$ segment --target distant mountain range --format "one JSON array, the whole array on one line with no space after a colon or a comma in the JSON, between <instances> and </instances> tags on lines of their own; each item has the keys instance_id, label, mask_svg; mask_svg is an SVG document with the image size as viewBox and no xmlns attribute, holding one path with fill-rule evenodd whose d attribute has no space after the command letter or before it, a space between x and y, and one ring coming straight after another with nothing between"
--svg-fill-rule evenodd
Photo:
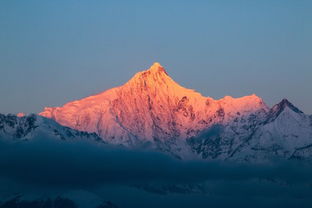
<instances>
[{"instance_id":1,"label":"distant mountain range","mask_svg":"<svg viewBox=\"0 0 312 208\"><path fill-rule=\"evenodd\" d=\"M13 142L18 142L30 140L38 137L47 138L51 138L60 140L69 141L81 140L98 142L105 143L96 133L91 133L80 131L75 130L68 127L63 126L57 123L53 120L33 114L26 116L20 117L13 115L6 115L0 114L0 137L2 141Z\"/></svg>"},{"instance_id":2,"label":"distant mountain range","mask_svg":"<svg viewBox=\"0 0 312 208\"><path fill-rule=\"evenodd\" d=\"M193 90L182 87L173 80L159 63L154 63L149 69L138 73L123 85L86 98L68 103L61 107L47 107L38 115L20 116L6 115L0 115L0 137L14 139L31 139L36 133L44 134L64 140L75 139L83 139L121 145L131 148L142 147L164 152L178 158L200 158L210 160L228 160L254 162L269 161L273 158L312 160L312 117L305 114L285 99L271 108L268 107L262 99L254 94L239 98L235 98L228 96L218 100L209 97L205 97Z\"/></svg>"}]
</instances>

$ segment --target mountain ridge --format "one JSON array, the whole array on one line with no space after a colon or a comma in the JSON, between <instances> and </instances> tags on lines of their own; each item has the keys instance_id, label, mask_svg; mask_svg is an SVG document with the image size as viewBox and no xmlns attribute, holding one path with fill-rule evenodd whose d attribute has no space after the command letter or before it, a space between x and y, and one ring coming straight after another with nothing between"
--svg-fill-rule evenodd
<instances>
[{"instance_id":1,"label":"mountain ridge","mask_svg":"<svg viewBox=\"0 0 312 208\"><path fill-rule=\"evenodd\" d=\"M242 147L247 143L254 140L255 135L261 137L257 132L275 121L282 127L289 124L283 121L295 121L304 123L304 128L308 128L306 124L308 119L306 115L287 100L283 99L280 103L270 108L265 103L263 99L254 94L238 98L227 96L218 100L203 96L195 90L184 88L173 80L162 66L156 62L148 69L137 73L125 84L82 99L67 103L61 107L46 108L39 115L50 118L63 125L77 130L97 133L104 141L114 144L120 144L131 147L148 144L155 148L180 157L191 152L195 153L206 159L212 159L216 158L225 159L233 156ZM309 138L309 129L303 136Z\"/></svg>"},{"instance_id":2,"label":"mountain ridge","mask_svg":"<svg viewBox=\"0 0 312 208\"><path fill-rule=\"evenodd\" d=\"M20 141L25 141L40 137L43 138L52 138L62 140L76 140L78 139L88 141L92 141L96 142L105 143L99 136L94 133L89 133L72 129L68 127L63 126L59 124L53 120L33 114L20 116L11 114L3 115L5 114L0 114L0 137L5 141L11 142Z\"/></svg>"}]
</instances>

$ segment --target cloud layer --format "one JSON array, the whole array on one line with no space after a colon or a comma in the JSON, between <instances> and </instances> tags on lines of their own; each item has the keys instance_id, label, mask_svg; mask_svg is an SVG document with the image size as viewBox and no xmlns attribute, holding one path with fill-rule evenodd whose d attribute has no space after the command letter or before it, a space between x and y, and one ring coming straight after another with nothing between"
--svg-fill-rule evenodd
<instances>
[{"instance_id":1,"label":"cloud layer","mask_svg":"<svg viewBox=\"0 0 312 208\"><path fill-rule=\"evenodd\" d=\"M0 143L0 182L3 186L0 190L2 196L11 192L30 192L38 190L86 190L115 201L124 207L141 206L160 206L167 205L187 207L193 204L204 207L209 204L213 204L218 207L226 207L230 204L245 205L255 202L263 206L273 206L281 205L290 207L297 205L309 207L312 203L311 197L312 191L311 184L312 166L303 163L286 161L276 161L269 164L236 164L225 162L191 161L181 161L159 153L140 150L131 150L105 145L97 145L84 142L61 142L46 138L42 139L38 138L32 141L13 144ZM139 201L132 200L137 197Z\"/></svg>"}]
</instances>

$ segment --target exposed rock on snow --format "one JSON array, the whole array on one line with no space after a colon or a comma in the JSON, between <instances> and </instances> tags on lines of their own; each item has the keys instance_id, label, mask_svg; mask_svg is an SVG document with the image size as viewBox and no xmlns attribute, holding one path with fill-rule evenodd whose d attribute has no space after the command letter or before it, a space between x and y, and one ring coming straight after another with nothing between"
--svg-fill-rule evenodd
<instances>
[{"instance_id":1,"label":"exposed rock on snow","mask_svg":"<svg viewBox=\"0 0 312 208\"><path fill-rule=\"evenodd\" d=\"M104 140L110 143L131 146L144 145L148 144L152 147L179 157L187 157L194 153L202 158L209 159L238 159L248 160L267 157L274 155L290 158L301 154L300 149L312 144L311 133L311 119L285 99L271 109L269 109L262 99L254 94L249 96L238 98L227 96L219 100L204 96L193 90L182 87L173 80L159 63L154 63L149 69L138 73L123 85L86 98L68 103L61 107L47 107L40 115L54 120L61 124L78 130L97 133Z\"/></svg>"}]
</instances>

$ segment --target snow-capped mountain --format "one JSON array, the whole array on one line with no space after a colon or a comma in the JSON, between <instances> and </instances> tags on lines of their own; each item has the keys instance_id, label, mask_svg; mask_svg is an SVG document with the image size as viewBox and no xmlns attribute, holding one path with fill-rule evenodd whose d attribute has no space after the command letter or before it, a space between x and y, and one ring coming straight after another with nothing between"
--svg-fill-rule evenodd
<instances>
[{"instance_id":1,"label":"snow-capped mountain","mask_svg":"<svg viewBox=\"0 0 312 208\"><path fill-rule=\"evenodd\" d=\"M76 139L84 140L88 140L92 141L103 142L101 138L94 133L84 132L72 129L68 127L65 127L50 119L33 114L26 116L6 115L0 114L0 138L7 141L15 141L30 140L34 138L41 137L46 137L55 138L63 140L78 140Z\"/></svg>"},{"instance_id":2,"label":"snow-capped mountain","mask_svg":"<svg viewBox=\"0 0 312 208\"><path fill-rule=\"evenodd\" d=\"M269 110L263 100L255 95L252 95L240 98L234 98L227 96L219 100L215 100L209 97L204 97L199 93L181 86L171 79L163 67L158 63L154 63L149 69L138 73L125 84L119 87L111 89L96 95L68 103L61 107L47 108L39 115L50 118L65 126L84 131L95 132L108 142L116 144L122 144L131 146L144 142L150 142L157 145L159 149L178 153L183 152L183 154L190 151L189 145L186 145L185 139L198 136L219 125L224 126L228 136L223 143L226 152L236 148L241 142L242 138L250 131L257 122L256 118L262 118ZM222 156L227 153L221 152L217 154Z\"/></svg>"},{"instance_id":3,"label":"snow-capped mountain","mask_svg":"<svg viewBox=\"0 0 312 208\"><path fill-rule=\"evenodd\" d=\"M237 153L234 157L248 161L250 160L255 161L270 160L272 157L294 159L312 159L312 125L310 117L306 115L292 104L286 99L283 99L280 103L276 104L270 111L267 116L265 121L259 124L257 128L247 142L237 149Z\"/></svg>"},{"instance_id":4,"label":"snow-capped mountain","mask_svg":"<svg viewBox=\"0 0 312 208\"><path fill-rule=\"evenodd\" d=\"M286 99L270 109L259 96L253 95L237 98L227 96L218 100L209 97L205 97L193 90L182 87L171 78L159 63L155 63L148 69L138 73L123 85L86 98L68 103L61 107L46 107L40 115L54 120L62 125L78 130L97 133L104 140L110 143L126 145L126 146L149 145L161 151L169 153L178 157L187 157L193 154L205 159L216 159L249 158L248 154L252 152L257 155L261 152L270 152L285 157L298 157L309 149L309 144L312 144L311 131L311 119L290 103Z\"/></svg>"},{"instance_id":5,"label":"snow-capped mountain","mask_svg":"<svg viewBox=\"0 0 312 208\"><path fill-rule=\"evenodd\" d=\"M218 100L204 96L193 90L182 87L173 80L159 63L155 63L147 70L138 73L123 85L86 98L68 103L61 107L46 108L38 115L26 115L22 113L15 115L0 115L0 145L2 173L0 179L3 194L0 197L0 207L79 207L84 208L119 207L132 207L133 199L147 195L156 201L164 201L164 196L168 196L168 200L179 201L176 197L180 195L181 199L191 197L192 207L195 196L201 196L205 199L215 194L230 195L237 191L237 185L242 185L249 193L250 187L256 187L256 197L260 190L279 190L277 197L268 198L279 198L281 191L287 192L284 199L289 199L288 193L295 196L306 196L306 201L310 200L309 178L312 159L312 117L305 114L285 99L271 108L266 105L262 99L254 94L239 98L227 96ZM29 194L28 183L34 183L34 189L51 185L50 180L54 180L53 191L46 187ZM275 159L298 160L295 165L284 171L284 164L293 166L293 161L279 163ZM187 161L173 159L158 152L164 153ZM288 176L293 174L297 176L294 183ZM262 166L265 162L276 166ZM247 197L243 190L242 201ZM106 143L129 147L117 147ZM7 145L3 141L14 142ZM303 166L308 160L308 168ZM33 171L24 172L25 168ZM291 187L297 183L301 186Z\"/></svg>"}]
</instances>

